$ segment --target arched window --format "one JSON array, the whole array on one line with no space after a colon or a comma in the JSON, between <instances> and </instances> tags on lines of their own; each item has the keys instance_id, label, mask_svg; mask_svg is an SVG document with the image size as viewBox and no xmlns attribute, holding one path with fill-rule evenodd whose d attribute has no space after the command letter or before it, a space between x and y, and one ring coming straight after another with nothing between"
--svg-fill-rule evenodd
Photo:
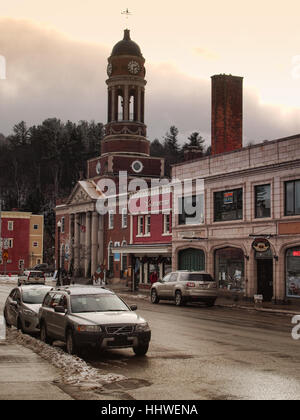
<instances>
[{"instance_id":1,"label":"arched window","mask_svg":"<svg viewBox=\"0 0 300 420\"><path fill-rule=\"evenodd\" d=\"M215 279L218 283L218 287L222 289L233 291L242 291L245 289L244 278L244 253L242 249L233 247L226 247L215 251Z\"/></svg>"},{"instance_id":2,"label":"arched window","mask_svg":"<svg viewBox=\"0 0 300 420\"><path fill-rule=\"evenodd\" d=\"M200 271L206 270L205 269L205 256L204 251L197 249L193 248L189 248L183 250L179 252L178 259L178 266L179 270Z\"/></svg>"}]
</instances>

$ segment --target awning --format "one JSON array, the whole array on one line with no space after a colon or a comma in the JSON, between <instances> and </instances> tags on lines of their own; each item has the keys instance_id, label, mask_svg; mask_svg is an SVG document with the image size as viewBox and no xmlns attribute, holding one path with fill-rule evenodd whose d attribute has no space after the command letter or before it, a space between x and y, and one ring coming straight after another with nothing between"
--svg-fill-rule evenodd
<instances>
[{"instance_id":1,"label":"awning","mask_svg":"<svg viewBox=\"0 0 300 420\"><path fill-rule=\"evenodd\" d=\"M129 245L117 247L112 247L110 251L114 254L119 254L123 253L124 254L147 255L151 254L152 255L170 255L171 257L172 251L172 245L170 244L164 244L166 245L158 244L152 244L150 245L144 244L140 245Z\"/></svg>"}]
</instances>

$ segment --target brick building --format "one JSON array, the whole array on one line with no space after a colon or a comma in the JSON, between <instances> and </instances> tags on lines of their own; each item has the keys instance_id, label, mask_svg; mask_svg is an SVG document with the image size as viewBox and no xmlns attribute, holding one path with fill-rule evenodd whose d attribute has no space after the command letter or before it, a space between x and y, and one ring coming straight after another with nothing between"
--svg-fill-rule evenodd
<instances>
[{"instance_id":1,"label":"brick building","mask_svg":"<svg viewBox=\"0 0 300 420\"><path fill-rule=\"evenodd\" d=\"M170 193L164 194L158 193L154 195L150 189L134 195L134 199L129 199L129 209L133 201L139 202L135 210L131 208L130 219L130 241L127 243L122 243L121 248L117 247L112 248L113 255L120 254L121 258L127 255L132 267L132 277L136 284L141 288L146 288L150 286L150 274L155 271L160 279L171 270L172 240L172 208L171 210L172 196ZM122 269L125 269L124 263Z\"/></svg>"},{"instance_id":2,"label":"brick building","mask_svg":"<svg viewBox=\"0 0 300 420\"><path fill-rule=\"evenodd\" d=\"M212 78L213 99L212 114L212 155L193 161L173 166L172 176L182 180L187 178L204 179L204 191L202 197L202 206L203 220L190 220L188 225L183 217L174 217L172 252L173 269L197 269L206 270L216 278L221 294L253 298L253 294L262 294L266 301L272 300L276 302L299 299L300 295L300 135L297 135L242 148L242 123L241 78L222 75Z\"/></svg>"},{"instance_id":3,"label":"brick building","mask_svg":"<svg viewBox=\"0 0 300 420\"><path fill-rule=\"evenodd\" d=\"M21 268L29 268L35 265L43 262L43 231L44 221L42 215L34 215L28 212L9 211L11 212L1 211L1 233L3 244L2 250L7 252L8 257L6 262L4 258L0 263L0 272L18 273Z\"/></svg>"}]
</instances>

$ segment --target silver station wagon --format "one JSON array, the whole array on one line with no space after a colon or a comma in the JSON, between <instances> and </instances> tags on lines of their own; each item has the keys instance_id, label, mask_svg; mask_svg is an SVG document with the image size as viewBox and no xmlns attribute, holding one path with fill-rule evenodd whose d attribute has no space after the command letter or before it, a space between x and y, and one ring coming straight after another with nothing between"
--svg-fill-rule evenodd
<instances>
[{"instance_id":1,"label":"silver station wagon","mask_svg":"<svg viewBox=\"0 0 300 420\"><path fill-rule=\"evenodd\" d=\"M157 304L161 300L174 300L176 305L179 306L186 304L188 302L202 302L209 306L213 306L217 297L217 284L210 274L201 271L199 272L177 271L168 274L160 281L153 284L150 291L151 301L153 304Z\"/></svg>"},{"instance_id":2,"label":"silver station wagon","mask_svg":"<svg viewBox=\"0 0 300 420\"><path fill-rule=\"evenodd\" d=\"M34 333L39 333L39 320L38 313L45 296L52 288L51 286L39 285L26 285L12 289L6 301L4 308L4 316L7 326L15 326L23 332Z\"/></svg>"},{"instance_id":3,"label":"silver station wagon","mask_svg":"<svg viewBox=\"0 0 300 420\"><path fill-rule=\"evenodd\" d=\"M132 348L136 355L142 356L147 353L151 336L151 332L148 323L140 316L134 312L138 308L134 306L129 307L124 301L113 292L102 287L84 286L67 286L57 288L48 293L39 312L41 333L41 340L49 344L56 340L65 341L68 354L78 353L83 348L89 346L97 347L98 351L119 348Z\"/></svg>"}]
</instances>

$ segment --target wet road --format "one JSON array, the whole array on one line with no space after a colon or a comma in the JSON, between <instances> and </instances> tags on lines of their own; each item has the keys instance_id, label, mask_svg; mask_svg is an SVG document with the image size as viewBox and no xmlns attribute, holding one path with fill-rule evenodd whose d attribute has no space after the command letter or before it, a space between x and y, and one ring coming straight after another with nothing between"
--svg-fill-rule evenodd
<instances>
[{"instance_id":1,"label":"wet road","mask_svg":"<svg viewBox=\"0 0 300 420\"><path fill-rule=\"evenodd\" d=\"M291 338L291 317L231 309L209 308L198 306L176 307L170 303L151 304L147 302L138 301L138 312L150 322L153 335L149 353L146 358L137 359L130 350L115 351L106 354L101 361L97 356L85 358L95 367L121 374L135 379L124 384L134 389L118 389L117 385L112 385L107 396L134 399L290 399L298 399L300 395L300 341L296 341Z\"/></svg>"},{"instance_id":2,"label":"wet road","mask_svg":"<svg viewBox=\"0 0 300 420\"><path fill-rule=\"evenodd\" d=\"M164 399L168 400L193 399L300 399L300 340L296 341L291 338L291 317L233 309L209 308L198 306L176 307L171 303L162 303L153 306L150 302L126 299L129 304L138 304L138 312L149 321L152 331L152 341L146 358L136 358L131 349L115 350L101 355L89 353L83 356L86 361L103 372L123 374L128 380L108 385L99 399ZM0 285L0 311L11 286Z\"/></svg>"}]
</instances>

